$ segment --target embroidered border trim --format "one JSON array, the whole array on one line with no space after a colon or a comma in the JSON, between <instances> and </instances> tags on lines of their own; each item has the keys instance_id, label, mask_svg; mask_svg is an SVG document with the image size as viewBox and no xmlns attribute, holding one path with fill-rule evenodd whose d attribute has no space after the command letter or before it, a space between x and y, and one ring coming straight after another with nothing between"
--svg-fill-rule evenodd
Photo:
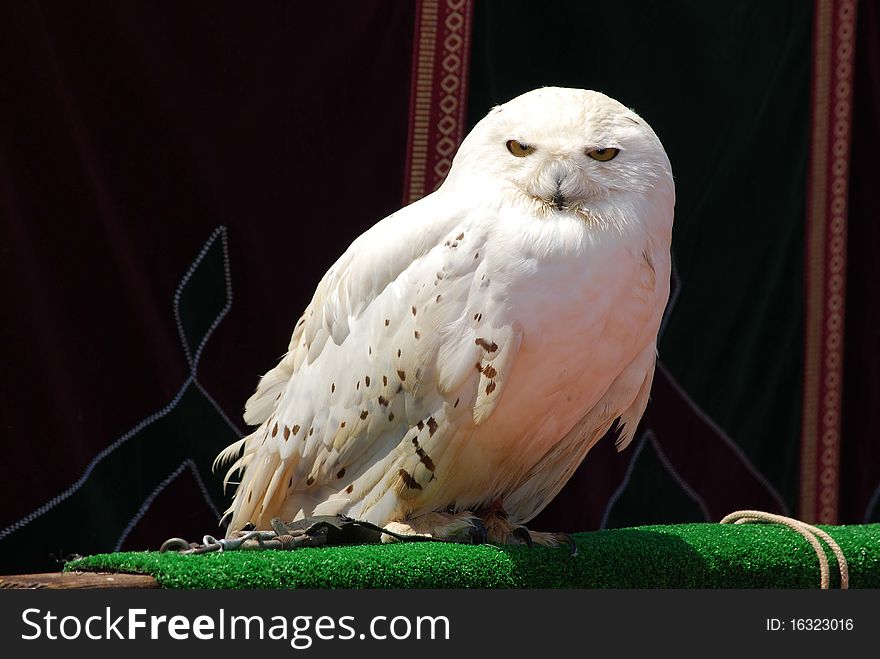
<instances>
[{"instance_id":1,"label":"embroidered border trim","mask_svg":"<svg viewBox=\"0 0 880 659\"><path fill-rule=\"evenodd\" d=\"M814 0L813 64L811 99L811 136L805 243L805 340L801 451L800 518L808 522L837 524L839 497L839 459L840 455L846 261L846 222L854 63L856 12L856 0Z\"/></svg>"},{"instance_id":2,"label":"embroidered border trim","mask_svg":"<svg viewBox=\"0 0 880 659\"><path fill-rule=\"evenodd\" d=\"M472 28L473 0L419 0L417 4L410 103L410 120L404 185L403 204L409 204L437 189L448 173L454 155L464 136Z\"/></svg>"}]
</instances>

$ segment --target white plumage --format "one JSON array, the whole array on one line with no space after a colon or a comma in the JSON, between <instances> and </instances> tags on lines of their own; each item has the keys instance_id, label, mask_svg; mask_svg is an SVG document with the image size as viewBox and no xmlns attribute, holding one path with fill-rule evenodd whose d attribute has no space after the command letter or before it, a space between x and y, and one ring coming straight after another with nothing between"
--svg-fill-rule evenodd
<instances>
[{"instance_id":1,"label":"white plumage","mask_svg":"<svg viewBox=\"0 0 880 659\"><path fill-rule=\"evenodd\" d=\"M389 216L361 235L326 273L293 333L287 355L262 378L244 416L257 430L221 453L217 461L234 460L226 480L238 470L243 475L230 510L230 534L250 522L265 529L274 516L285 520L336 513L400 529L440 535L454 534L474 515L483 517L495 542L532 518L555 496L596 441L621 417L620 449L629 442L647 403L655 365L657 332L668 296L674 189L670 165L659 139L642 119L615 100L594 91L542 87L493 109L463 141L445 183L433 194Z\"/></svg>"}]
</instances>

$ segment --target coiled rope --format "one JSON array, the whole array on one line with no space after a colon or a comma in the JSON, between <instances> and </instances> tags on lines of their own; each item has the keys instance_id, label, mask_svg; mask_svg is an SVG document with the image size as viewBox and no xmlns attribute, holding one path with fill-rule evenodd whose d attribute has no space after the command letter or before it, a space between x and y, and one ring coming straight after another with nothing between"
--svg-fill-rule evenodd
<instances>
[{"instance_id":1,"label":"coiled rope","mask_svg":"<svg viewBox=\"0 0 880 659\"><path fill-rule=\"evenodd\" d=\"M745 510L732 513L724 517L720 523L732 523L736 524L753 523L774 523L784 525L798 533L807 540L814 550L818 558L820 567L820 589L830 589L830 572L828 558L819 540L823 540L835 555L840 573L840 589L848 589L849 581L848 566L846 558L836 541L823 530L799 520L784 516L762 511Z\"/></svg>"}]
</instances>

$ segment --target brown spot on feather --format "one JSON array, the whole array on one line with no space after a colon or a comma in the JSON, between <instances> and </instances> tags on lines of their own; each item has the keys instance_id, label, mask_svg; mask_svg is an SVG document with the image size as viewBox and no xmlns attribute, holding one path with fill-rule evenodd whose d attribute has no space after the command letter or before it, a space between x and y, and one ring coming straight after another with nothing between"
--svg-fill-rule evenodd
<instances>
[{"instance_id":1,"label":"brown spot on feather","mask_svg":"<svg viewBox=\"0 0 880 659\"><path fill-rule=\"evenodd\" d=\"M491 353L497 351L498 347L495 342L490 343L485 339L479 337L475 339L475 344L481 347L486 351Z\"/></svg>"},{"instance_id":2,"label":"brown spot on feather","mask_svg":"<svg viewBox=\"0 0 880 659\"><path fill-rule=\"evenodd\" d=\"M345 474L345 469L344 467L337 472L336 477L339 479L343 478Z\"/></svg>"},{"instance_id":3,"label":"brown spot on feather","mask_svg":"<svg viewBox=\"0 0 880 659\"><path fill-rule=\"evenodd\" d=\"M366 419L368 415L368 410L362 410L360 414L360 419Z\"/></svg>"},{"instance_id":4,"label":"brown spot on feather","mask_svg":"<svg viewBox=\"0 0 880 659\"><path fill-rule=\"evenodd\" d=\"M404 370L397 370L397 374L399 378L402 382L406 380L406 374Z\"/></svg>"},{"instance_id":5,"label":"brown spot on feather","mask_svg":"<svg viewBox=\"0 0 880 659\"><path fill-rule=\"evenodd\" d=\"M299 424L295 424L297 425L294 425L291 431L294 435L298 434L298 433L300 429L301 428Z\"/></svg>"},{"instance_id":6,"label":"brown spot on feather","mask_svg":"<svg viewBox=\"0 0 880 659\"><path fill-rule=\"evenodd\" d=\"M429 430L429 436L433 436L438 429L438 425L434 418L435 417L430 417L427 422Z\"/></svg>"},{"instance_id":7,"label":"brown spot on feather","mask_svg":"<svg viewBox=\"0 0 880 659\"><path fill-rule=\"evenodd\" d=\"M494 381L490 381L487 385L485 389L486 396L490 394L495 390L496 386L495 382Z\"/></svg>"},{"instance_id":8,"label":"brown spot on feather","mask_svg":"<svg viewBox=\"0 0 880 659\"><path fill-rule=\"evenodd\" d=\"M403 483L407 488L421 490L422 486L418 483L412 475L404 469L399 469L398 475Z\"/></svg>"},{"instance_id":9,"label":"brown spot on feather","mask_svg":"<svg viewBox=\"0 0 880 659\"><path fill-rule=\"evenodd\" d=\"M430 457L422 448L418 448L416 452L420 459L422 463L429 471L434 472L435 470L435 465Z\"/></svg>"}]
</instances>

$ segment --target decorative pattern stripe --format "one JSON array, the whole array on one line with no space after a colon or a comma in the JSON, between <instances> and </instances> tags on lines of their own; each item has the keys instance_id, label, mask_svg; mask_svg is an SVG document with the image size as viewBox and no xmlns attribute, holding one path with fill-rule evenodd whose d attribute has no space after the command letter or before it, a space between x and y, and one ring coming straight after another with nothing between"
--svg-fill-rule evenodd
<instances>
[{"instance_id":1,"label":"decorative pattern stripe","mask_svg":"<svg viewBox=\"0 0 880 659\"><path fill-rule=\"evenodd\" d=\"M855 0L814 0L813 64L811 98L811 135L805 240L805 340L801 451L800 518L813 523L836 524L838 517L844 318L846 259L846 221L854 63L856 4Z\"/></svg>"},{"instance_id":2,"label":"decorative pattern stripe","mask_svg":"<svg viewBox=\"0 0 880 659\"><path fill-rule=\"evenodd\" d=\"M449 170L454 155L464 136L473 7L473 0L417 0L410 103L410 120L404 186L404 204L408 204L434 191L441 184Z\"/></svg>"}]
</instances>

